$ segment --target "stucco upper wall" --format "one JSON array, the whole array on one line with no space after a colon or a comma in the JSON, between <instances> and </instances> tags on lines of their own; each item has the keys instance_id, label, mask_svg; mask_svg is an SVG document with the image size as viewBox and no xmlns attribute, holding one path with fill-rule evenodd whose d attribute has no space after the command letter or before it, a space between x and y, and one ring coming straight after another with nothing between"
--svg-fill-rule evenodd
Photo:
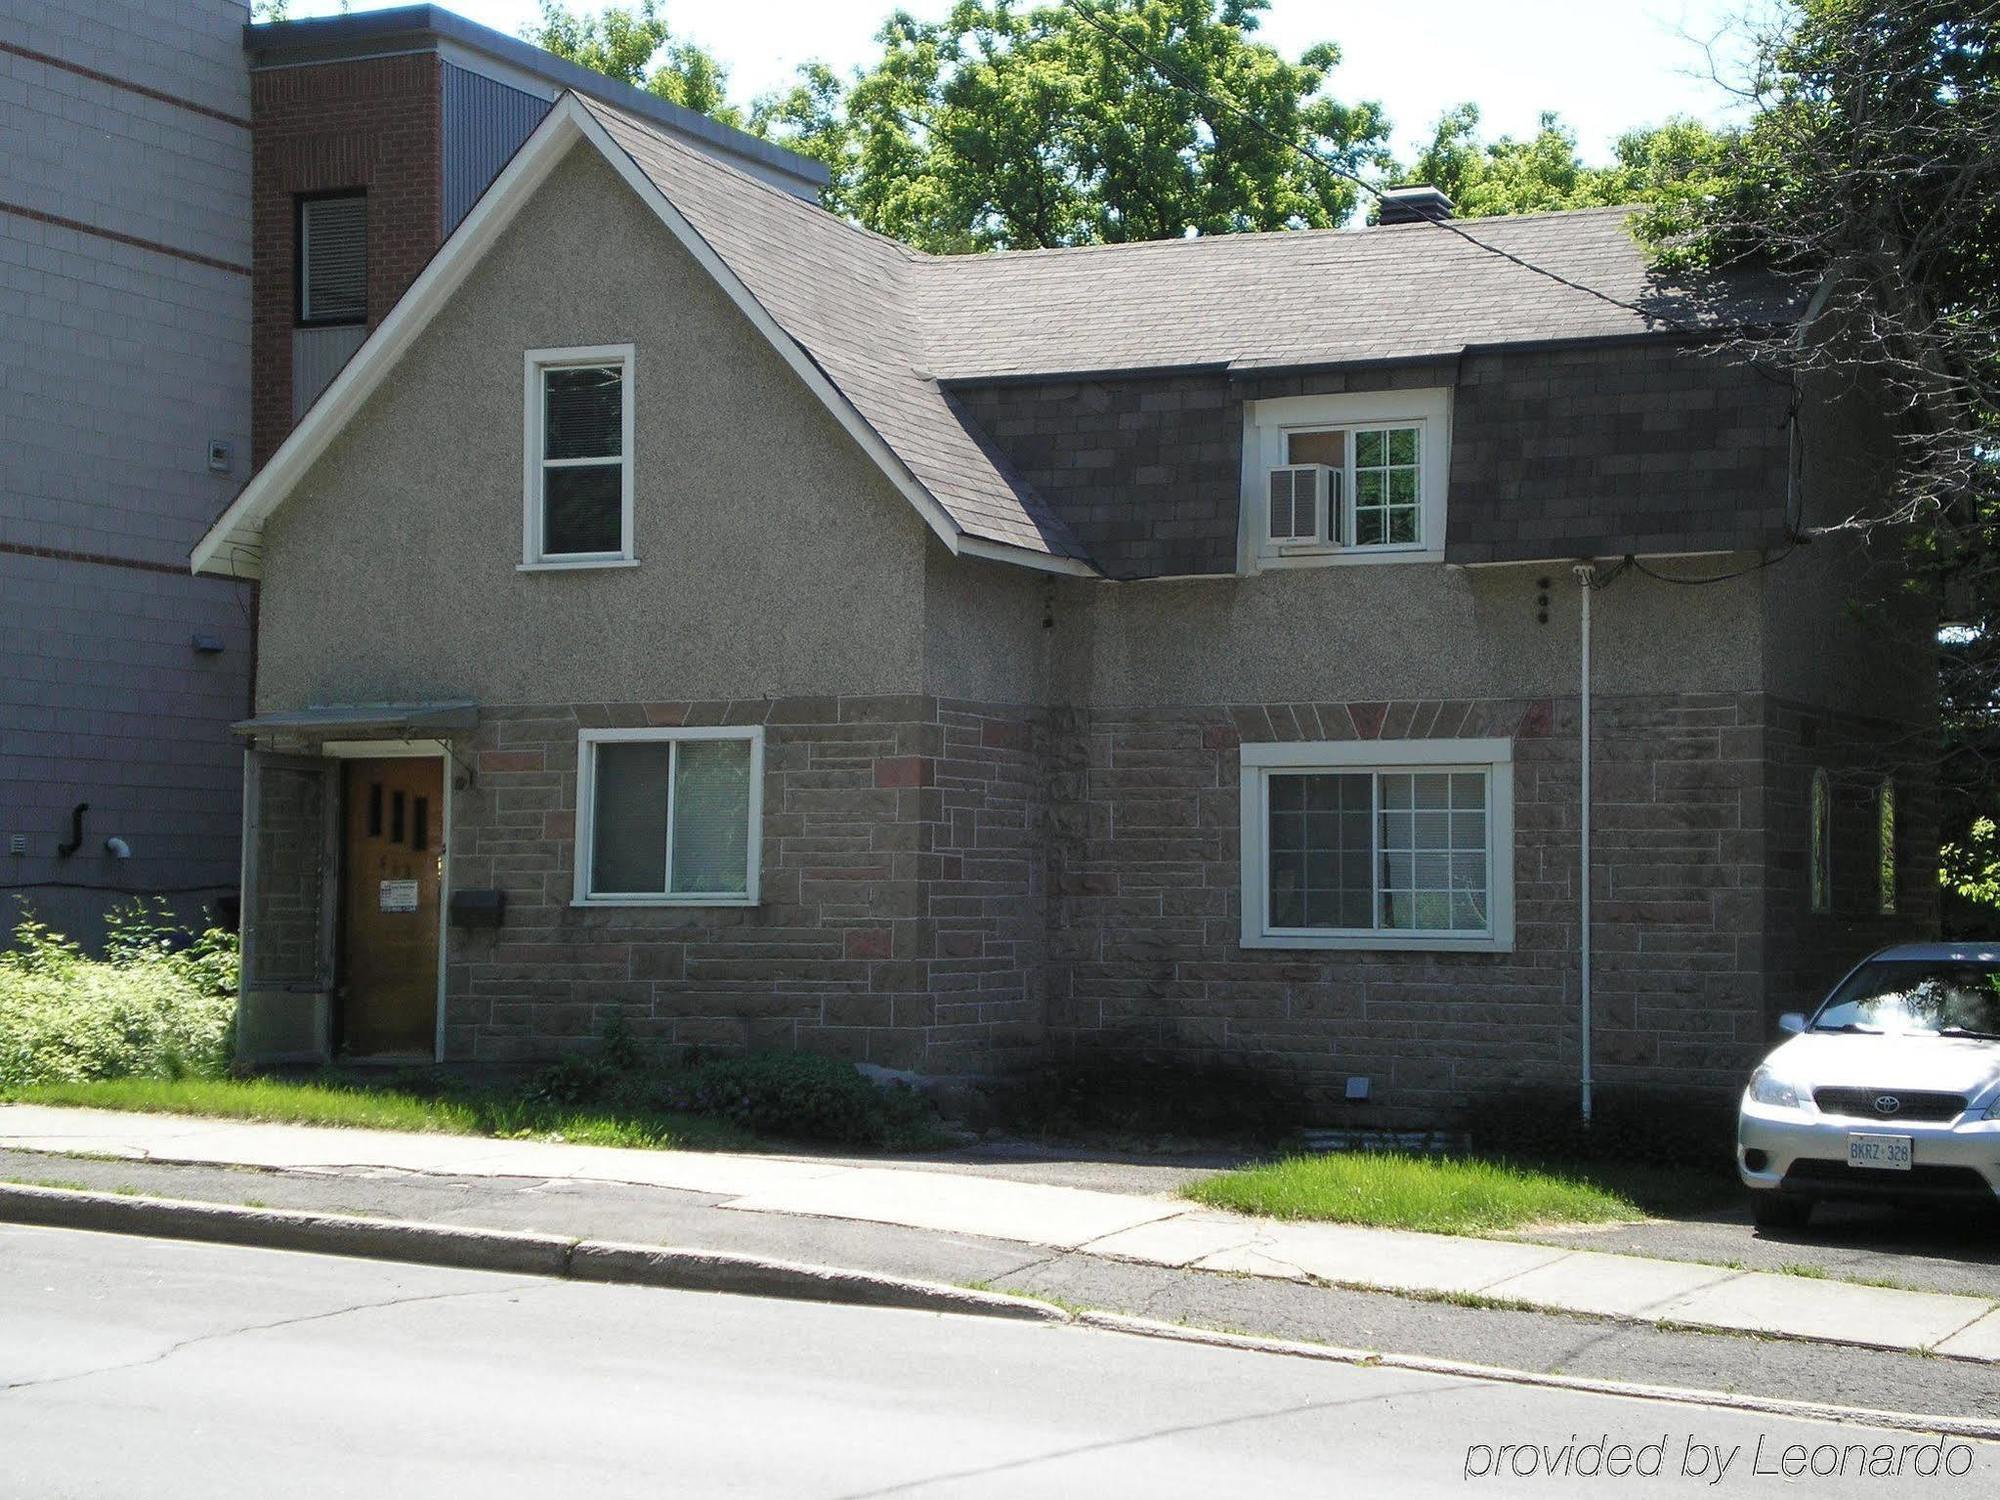
<instances>
[{"instance_id":1,"label":"stucco upper wall","mask_svg":"<svg viewBox=\"0 0 2000 1500\"><path fill-rule=\"evenodd\" d=\"M1579 591L1568 566L1542 565L1472 569L1413 563L1278 571L1251 578L1122 584L1064 583L1058 591L1052 656L1056 701L1089 707L1503 697L1575 693L1578 677ZM1761 592L1755 575L1707 588L1678 587L1628 571L1593 598L1593 686L1600 694L1752 691L1761 684ZM1657 571L1697 575L1722 569L1712 558L1650 565ZM1538 620L1542 579L1548 579L1548 622Z\"/></svg>"},{"instance_id":2,"label":"stucco upper wall","mask_svg":"<svg viewBox=\"0 0 2000 1500\"><path fill-rule=\"evenodd\" d=\"M926 546L924 691L942 697L985 703L1045 706L1050 703L1049 659L1053 629L1045 624L1055 587L1050 575L990 560L954 556L934 538Z\"/></svg>"},{"instance_id":3,"label":"stucco upper wall","mask_svg":"<svg viewBox=\"0 0 2000 1500\"><path fill-rule=\"evenodd\" d=\"M924 523L692 258L592 149L580 146L559 166L266 527L258 682L259 708L460 695L488 703L675 700L808 693L917 692L923 680ZM637 568L521 573L524 350L628 342L635 346L635 539Z\"/></svg>"}]
</instances>

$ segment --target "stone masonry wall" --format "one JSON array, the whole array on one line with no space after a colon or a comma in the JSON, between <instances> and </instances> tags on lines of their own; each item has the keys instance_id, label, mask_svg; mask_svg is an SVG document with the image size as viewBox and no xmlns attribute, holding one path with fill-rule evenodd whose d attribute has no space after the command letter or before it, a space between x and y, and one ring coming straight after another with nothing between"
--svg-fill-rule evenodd
<instances>
[{"instance_id":1,"label":"stone masonry wall","mask_svg":"<svg viewBox=\"0 0 2000 1500\"><path fill-rule=\"evenodd\" d=\"M799 1048L932 1073L993 1072L1019 1061L1040 1042L1043 913L1038 762L1042 728L1025 713L911 696L504 709L484 714L473 752L476 784L455 788L450 861L454 889L499 886L508 892L506 924L497 931L452 931L448 953L447 1058L500 1062L544 1058L581 1044L615 1017L640 1036L675 1045ZM573 907L577 734L582 727L722 723L766 726L762 904L750 909Z\"/></svg>"},{"instance_id":2,"label":"stone masonry wall","mask_svg":"<svg viewBox=\"0 0 2000 1500\"><path fill-rule=\"evenodd\" d=\"M1516 1085L1570 1086L1578 1074L1576 943L1577 775L1574 699L1204 707L1063 715L1053 736L1050 1033L1058 1047L1137 1046L1253 1066L1289 1082L1320 1117L1362 1124L1433 1120ZM1595 1058L1600 1083L1732 1087L1762 1041L1760 893L1763 876L1761 699L1752 694L1596 701ZM1238 746L1245 740L1514 736L1517 949L1505 955L1245 950L1239 946ZM1354 1073L1372 1077L1375 1101L1359 1108L1342 1103L1343 1080Z\"/></svg>"},{"instance_id":3,"label":"stone masonry wall","mask_svg":"<svg viewBox=\"0 0 2000 1500\"><path fill-rule=\"evenodd\" d=\"M1934 737L1903 726L1773 699L1766 741L1765 793L1770 830L1771 874L1765 924L1770 980L1767 1009L1773 1035L1780 1012L1811 1009L1851 965L1886 943L1936 935L1939 909ZM1816 913L1811 908L1809 876L1811 782L1816 768L1827 771L1830 796L1829 838L1830 910ZM1885 778L1895 783L1895 911L1884 913L1880 904L1878 799Z\"/></svg>"}]
</instances>

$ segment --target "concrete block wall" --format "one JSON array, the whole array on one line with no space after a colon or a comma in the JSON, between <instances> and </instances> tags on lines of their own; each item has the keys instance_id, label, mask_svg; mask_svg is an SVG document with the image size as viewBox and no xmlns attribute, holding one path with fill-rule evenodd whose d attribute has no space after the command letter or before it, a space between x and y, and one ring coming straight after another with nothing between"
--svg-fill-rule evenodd
<instances>
[{"instance_id":1,"label":"concrete block wall","mask_svg":"<svg viewBox=\"0 0 2000 1500\"><path fill-rule=\"evenodd\" d=\"M0 886L29 897L45 918L91 940L104 906L126 891L168 891L189 915L235 885L241 754L225 728L248 704L250 598L243 586L186 576L187 551L250 474L249 81L240 42L249 7L234 0L40 0L0 6L0 318L7 364L0 386ZM84 850L58 861L73 804L91 803ZM101 856L104 836L125 836L135 857L114 864ZM196 632L221 640L220 655L195 651ZM209 467L212 440L229 448L221 473Z\"/></svg>"},{"instance_id":2,"label":"concrete block wall","mask_svg":"<svg viewBox=\"0 0 2000 1500\"><path fill-rule=\"evenodd\" d=\"M1319 1117L1382 1124L1433 1122L1518 1086L1569 1086L1578 1075L1576 703L1561 699L1230 705L1155 711L1098 710L1060 715L1053 737L1050 1034L1057 1048L1135 1047L1251 1066L1289 1084ZM1596 704L1595 947L1596 1071L1605 1083L1731 1088L1764 1042L1760 700L1752 694L1600 699ZM1500 955L1246 950L1240 947L1239 746L1243 741L1500 736L1515 739L1516 951ZM1375 1101L1358 1112L1341 1103L1347 1076L1371 1077Z\"/></svg>"},{"instance_id":3,"label":"concrete block wall","mask_svg":"<svg viewBox=\"0 0 2000 1500\"><path fill-rule=\"evenodd\" d=\"M506 924L496 931L453 931L448 948L446 1053L454 1061L542 1059L585 1044L615 1017L640 1036L673 1045L800 1048L929 1072L994 1072L1039 1041L1040 872L1036 725L1018 711L897 696L780 699L737 702L519 707L482 713L470 784L455 788L450 867L453 889L499 887L508 893ZM572 906L578 731L588 726L761 723L766 729L761 905L754 908L597 908Z\"/></svg>"}]
</instances>

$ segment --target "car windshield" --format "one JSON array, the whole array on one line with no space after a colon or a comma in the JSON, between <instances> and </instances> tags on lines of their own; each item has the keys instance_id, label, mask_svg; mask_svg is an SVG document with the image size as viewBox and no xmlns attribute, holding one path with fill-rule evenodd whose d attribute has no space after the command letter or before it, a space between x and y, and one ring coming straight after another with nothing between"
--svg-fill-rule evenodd
<instances>
[{"instance_id":1,"label":"car windshield","mask_svg":"<svg viewBox=\"0 0 2000 1500\"><path fill-rule=\"evenodd\" d=\"M1813 1030L1901 1034L1970 1035L2000 1038L2000 964L1942 961L1877 961L1864 965L1848 978L1814 1018Z\"/></svg>"}]
</instances>

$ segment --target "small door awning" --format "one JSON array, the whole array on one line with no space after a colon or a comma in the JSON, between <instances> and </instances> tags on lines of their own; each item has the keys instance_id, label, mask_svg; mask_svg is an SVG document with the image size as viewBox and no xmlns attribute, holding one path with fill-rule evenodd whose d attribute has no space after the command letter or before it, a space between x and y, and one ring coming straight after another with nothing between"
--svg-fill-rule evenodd
<instances>
[{"instance_id":1,"label":"small door awning","mask_svg":"<svg viewBox=\"0 0 2000 1500\"><path fill-rule=\"evenodd\" d=\"M247 737L276 736L313 741L346 738L431 738L456 732L469 732L477 727L478 705L469 699L428 702L331 705L262 714L232 725L234 732Z\"/></svg>"}]
</instances>

